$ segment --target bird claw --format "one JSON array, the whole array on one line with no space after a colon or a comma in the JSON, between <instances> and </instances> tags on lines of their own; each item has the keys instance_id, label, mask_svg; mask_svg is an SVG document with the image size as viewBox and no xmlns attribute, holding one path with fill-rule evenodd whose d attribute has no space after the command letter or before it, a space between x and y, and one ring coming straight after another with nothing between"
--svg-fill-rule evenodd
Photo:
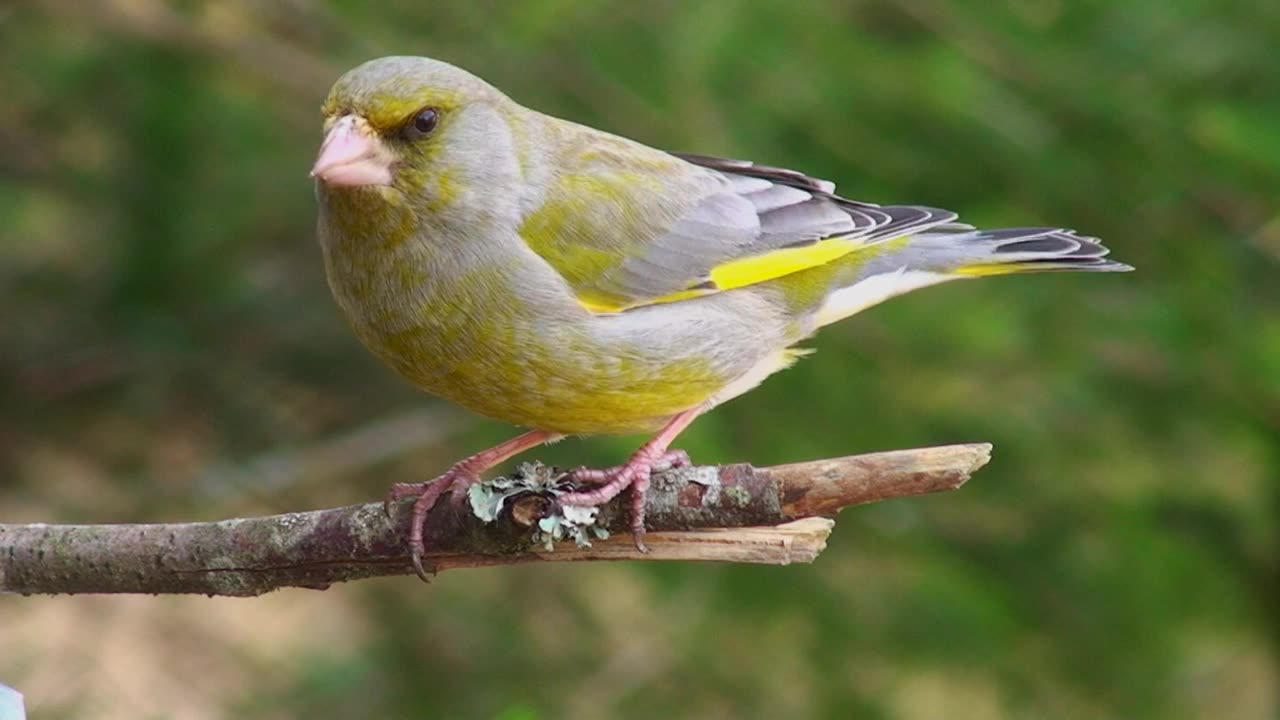
<instances>
[{"instance_id":1,"label":"bird claw","mask_svg":"<svg viewBox=\"0 0 1280 720\"><path fill-rule=\"evenodd\" d=\"M677 449L665 451L654 463L652 469L655 472L664 472L668 470L688 467L692 466L692 461L688 453L683 450Z\"/></svg>"},{"instance_id":2,"label":"bird claw","mask_svg":"<svg viewBox=\"0 0 1280 720\"><path fill-rule=\"evenodd\" d=\"M568 478L574 482L592 485L600 485L607 484L611 478L621 473L625 469L626 465L594 469L583 466L570 470L565 471L555 478L557 482ZM653 461L650 469L651 473L659 473L691 466L692 462L687 452L683 450L669 450L664 452Z\"/></svg>"},{"instance_id":3,"label":"bird claw","mask_svg":"<svg viewBox=\"0 0 1280 720\"><path fill-rule=\"evenodd\" d=\"M591 489L563 494L556 499L556 509L569 505L593 507L605 504L629 487L631 488L631 527L635 548L642 553L649 553L645 540L645 504L652 474L670 469L691 466L691 461L687 453L681 450L661 450L647 445L634 454L625 464L605 469L579 468L568 473L572 480L581 483L595 485Z\"/></svg>"},{"instance_id":4,"label":"bird claw","mask_svg":"<svg viewBox=\"0 0 1280 720\"><path fill-rule=\"evenodd\" d=\"M397 483L390 488L384 500L384 510L390 519L393 502L416 496L410 520L408 543L411 562L417 576L425 582L431 581L422 563L425 552L424 531L427 515L444 493L452 491L455 495L454 502L459 502L468 487L479 480L479 475L463 467L455 466L434 480L420 483Z\"/></svg>"},{"instance_id":5,"label":"bird claw","mask_svg":"<svg viewBox=\"0 0 1280 720\"><path fill-rule=\"evenodd\" d=\"M418 483L396 483L389 489L384 498L383 503L383 507L385 515L390 520L393 516L392 506L405 498L419 496L425 492L428 482L420 482Z\"/></svg>"},{"instance_id":6,"label":"bird claw","mask_svg":"<svg viewBox=\"0 0 1280 720\"><path fill-rule=\"evenodd\" d=\"M425 583L430 584L430 577L424 568L422 561L422 557L421 552L412 552L411 557L413 567L418 578Z\"/></svg>"}]
</instances>

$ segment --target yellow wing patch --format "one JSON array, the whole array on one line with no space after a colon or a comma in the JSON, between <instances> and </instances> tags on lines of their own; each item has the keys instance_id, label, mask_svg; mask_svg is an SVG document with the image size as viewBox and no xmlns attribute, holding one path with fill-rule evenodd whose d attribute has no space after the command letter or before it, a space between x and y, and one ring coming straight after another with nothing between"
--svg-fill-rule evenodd
<instances>
[{"instance_id":1,"label":"yellow wing patch","mask_svg":"<svg viewBox=\"0 0 1280 720\"><path fill-rule=\"evenodd\" d=\"M638 307L676 302L761 283L830 263L863 246L857 241L842 237L834 237L801 247L783 248L759 255L733 260L714 267L709 271L709 279L695 286L657 298L629 304L620 304L604 296L580 294L578 300L580 305L589 311L598 314L611 314Z\"/></svg>"},{"instance_id":2,"label":"yellow wing patch","mask_svg":"<svg viewBox=\"0 0 1280 720\"><path fill-rule=\"evenodd\" d=\"M1005 263L980 263L961 266L951 271L953 274L974 277L986 277L1022 273L1035 270L1027 266L1012 262Z\"/></svg>"},{"instance_id":3,"label":"yellow wing patch","mask_svg":"<svg viewBox=\"0 0 1280 720\"><path fill-rule=\"evenodd\" d=\"M737 259L712 268L709 274L711 280L719 290L726 290L760 283L828 263L846 255L861 245L847 238L838 237L823 240L807 246L783 248L760 255Z\"/></svg>"}]
</instances>

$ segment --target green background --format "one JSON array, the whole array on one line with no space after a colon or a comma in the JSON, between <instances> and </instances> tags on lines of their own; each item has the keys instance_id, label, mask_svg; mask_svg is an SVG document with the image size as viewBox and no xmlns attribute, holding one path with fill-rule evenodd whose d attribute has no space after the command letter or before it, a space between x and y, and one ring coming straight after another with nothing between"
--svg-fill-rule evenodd
<instances>
[{"instance_id":1,"label":"green background","mask_svg":"<svg viewBox=\"0 0 1280 720\"><path fill-rule=\"evenodd\" d=\"M703 462L771 463L961 441L992 441L995 460L960 492L846 511L814 566L553 565L444 573L428 588L406 577L236 601L199 598L0 598L0 681L22 690L35 717L311 717L652 718L657 717L1276 718L1280 618L1280 41L1280 3L1147 0L717 2L179 2L107 0L0 7L0 517L8 521L84 522L209 519L318 507L379 497L389 482L428 479L459 457L513 433L415 392L365 354L340 320L323 281L308 171L320 138L318 105L338 73L379 54L426 54L467 67L530 106L666 148L753 159L831 178L851 198L952 207L978 226L1060 224L1102 237L1133 275L1005 278L949 285L893 301L821 333L815 356L698 422L679 444ZM546 461L616 463L642 438L572 439L537 455Z\"/></svg>"}]
</instances>

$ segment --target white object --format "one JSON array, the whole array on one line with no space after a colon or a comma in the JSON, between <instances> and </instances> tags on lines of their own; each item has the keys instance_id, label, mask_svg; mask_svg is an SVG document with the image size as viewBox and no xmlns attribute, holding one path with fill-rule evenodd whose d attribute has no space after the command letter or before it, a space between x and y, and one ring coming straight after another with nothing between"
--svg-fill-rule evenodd
<instances>
[{"instance_id":1,"label":"white object","mask_svg":"<svg viewBox=\"0 0 1280 720\"><path fill-rule=\"evenodd\" d=\"M0 720L25 720L26 716L24 708L24 703L22 694L6 685L0 684Z\"/></svg>"}]
</instances>

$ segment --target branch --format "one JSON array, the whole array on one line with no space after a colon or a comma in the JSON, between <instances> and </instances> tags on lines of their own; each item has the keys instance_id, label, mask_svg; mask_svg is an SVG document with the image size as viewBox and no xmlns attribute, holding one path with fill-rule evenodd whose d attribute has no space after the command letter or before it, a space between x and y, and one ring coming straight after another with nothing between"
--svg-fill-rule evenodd
<instances>
[{"instance_id":1,"label":"branch","mask_svg":"<svg viewBox=\"0 0 1280 720\"><path fill-rule=\"evenodd\" d=\"M485 524L462 503L441 502L428 517L426 565L430 571L541 561L644 560L707 560L775 564L810 562L822 551L834 521L823 518L849 506L958 488L989 459L990 444L970 444L878 453L763 468L743 464L678 469L655 475L647 505L649 554L637 552L626 529L625 502L614 501L602 508L596 523L614 534L585 548L561 541L551 552L531 538L553 504L543 495L528 493L511 498L495 521ZM90 593L194 593L251 597L283 587L324 588L338 581L413 573L405 552L409 503L395 507L389 519L379 502L332 509L206 523L98 525L0 524L0 591L29 594Z\"/></svg>"}]
</instances>

